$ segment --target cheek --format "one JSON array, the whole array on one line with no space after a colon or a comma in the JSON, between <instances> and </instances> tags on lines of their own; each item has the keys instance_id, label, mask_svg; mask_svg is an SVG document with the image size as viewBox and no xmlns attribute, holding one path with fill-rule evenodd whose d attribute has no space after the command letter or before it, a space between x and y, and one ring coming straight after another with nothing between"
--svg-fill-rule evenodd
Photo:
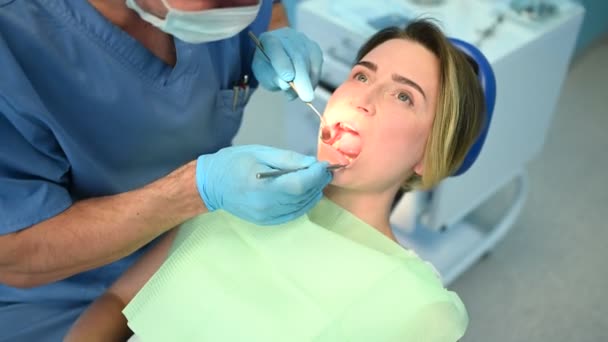
<instances>
[{"instance_id":1,"label":"cheek","mask_svg":"<svg viewBox=\"0 0 608 342\"><path fill-rule=\"evenodd\" d=\"M375 132L373 142L373 148L378 151L382 151L389 156L399 156L408 160L419 159L423 151L427 134L423 126L413 122L408 122L404 120L401 122L394 120L384 124Z\"/></svg>"},{"instance_id":2,"label":"cheek","mask_svg":"<svg viewBox=\"0 0 608 342\"><path fill-rule=\"evenodd\" d=\"M338 113L332 109L343 106L355 95L355 91L353 87L349 85L346 82L334 90L327 103L324 111L324 116L328 119L330 119Z\"/></svg>"},{"instance_id":3,"label":"cheek","mask_svg":"<svg viewBox=\"0 0 608 342\"><path fill-rule=\"evenodd\" d=\"M395 182L400 182L404 179L406 175L410 174L417 163L422 159L428 134L426 128L422 125L410 122L397 123L395 119L390 125L384 125L376 130L370 140L369 144L366 143L364 147L366 150L365 161L362 165L361 173L371 175L380 181Z\"/></svg>"}]
</instances>

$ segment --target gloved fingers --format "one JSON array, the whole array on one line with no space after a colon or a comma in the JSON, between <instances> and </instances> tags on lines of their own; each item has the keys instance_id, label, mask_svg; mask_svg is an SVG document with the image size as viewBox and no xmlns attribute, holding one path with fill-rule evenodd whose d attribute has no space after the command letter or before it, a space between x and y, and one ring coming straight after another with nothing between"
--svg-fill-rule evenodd
<instances>
[{"instance_id":1,"label":"gloved fingers","mask_svg":"<svg viewBox=\"0 0 608 342\"><path fill-rule=\"evenodd\" d=\"M311 68L309 54L306 44L301 44L306 41L306 37L300 38L297 41L289 39L284 40L284 47L288 54L293 64L293 68L295 73L293 82L299 96L304 102L309 102L313 100L314 96L313 91L313 87L311 83L310 72Z\"/></svg>"},{"instance_id":2,"label":"gloved fingers","mask_svg":"<svg viewBox=\"0 0 608 342\"><path fill-rule=\"evenodd\" d=\"M260 41L266 53L270 59L272 67L279 79L285 82L293 81L295 74L293 63L284 44L288 40L282 39L270 33L260 35Z\"/></svg>"},{"instance_id":3,"label":"gloved fingers","mask_svg":"<svg viewBox=\"0 0 608 342\"><path fill-rule=\"evenodd\" d=\"M303 214L308 212L315 206L316 206L323 196L322 190L321 192L319 192L314 196L311 197L307 203L305 203L301 209L301 213Z\"/></svg>"},{"instance_id":4,"label":"gloved fingers","mask_svg":"<svg viewBox=\"0 0 608 342\"><path fill-rule=\"evenodd\" d=\"M240 209L230 213L244 220L260 225L272 225L276 223L273 223L274 217L269 217L267 211L246 210L248 209L246 208Z\"/></svg>"},{"instance_id":5,"label":"gloved fingers","mask_svg":"<svg viewBox=\"0 0 608 342\"><path fill-rule=\"evenodd\" d=\"M307 206L309 202L319 195L314 193L306 197L304 201L293 202L294 196L290 196L280 193L264 194L259 193L255 196L250 197L245 200L248 204L246 208L242 208L236 211L246 213L240 217L246 220L262 225L275 225L287 222L300 215L302 208ZM272 200L268 202L268 195L272 196Z\"/></svg>"},{"instance_id":6,"label":"gloved fingers","mask_svg":"<svg viewBox=\"0 0 608 342\"><path fill-rule=\"evenodd\" d=\"M254 222L257 224L261 225L270 226L279 225L290 221L294 219L294 216L291 212L290 214L280 215L274 216L269 218L269 217L264 218L264 220L259 222Z\"/></svg>"},{"instance_id":7,"label":"gloved fingers","mask_svg":"<svg viewBox=\"0 0 608 342\"><path fill-rule=\"evenodd\" d=\"M285 195L278 191L273 186L266 183L255 189L241 191L231 204L231 208L236 212L241 212L250 220L257 223L272 216L274 214L289 211L288 206L281 205L281 201L277 200L285 197Z\"/></svg>"},{"instance_id":8,"label":"gloved fingers","mask_svg":"<svg viewBox=\"0 0 608 342\"><path fill-rule=\"evenodd\" d=\"M289 84L281 79L277 76L274 81L278 86L281 89L279 90L290 92L288 91L293 91L293 90ZM297 93L296 96L297 98Z\"/></svg>"},{"instance_id":9,"label":"gloved fingers","mask_svg":"<svg viewBox=\"0 0 608 342\"><path fill-rule=\"evenodd\" d=\"M310 78L313 89L318 85L321 76L322 70L323 60L323 56L322 51L319 45L313 41L307 39L306 41L307 51L309 52L310 66Z\"/></svg>"},{"instance_id":10,"label":"gloved fingers","mask_svg":"<svg viewBox=\"0 0 608 342\"><path fill-rule=\"evenodd\" d=\"M272 169L280 169L278 170L293 169L307 167L317 162L315 157L302 154L292 151L275 148L269 148L260 150L255 153L255 156L260 163Z\"/></svg>"},{"instance_id":11,"label":"gloved fingers","mask_svg":"<svg viewBox=\"0 0 608 342\"><path fill-rule=\"evenodd\" d=\"M308 197L306 201L299 204L298 206L294 207L294 210L288 213L283 214L274 216L268 219L269 224L275 225L284 223L295 219L309 212L321 199L323 195L322 192L316 192L314 196Z\"/></svg>"},{"instance_id":12,"label":"gloved fingers","mask_svg":"<svg viewBox=\"0 0 608 342\"><path fill-rule=\"evenodd\" d=\"M295 172L283 175L279 177L275 180L275 184L281 187L282 192L292 195L297 196L307 193L311 188L320 191L331 181L333 175L327 170L328 162L318 162L305 169Z\"/></svg>"},{"instance_id":13,"label":"gloved fingers","mask_svg":"<svg viewBox=\"0 0 608 342\"><path fill-rule=\"evenodd\" d=\"M282 192L277 198L277 203L283 206L301 207L307 203L312 199L310 198L316 197L324 189L314 188L309 189L303 193L299 194L293 194Z\"/></svg>"},{"instance_id":14,"label":"gloved fingers","mask_svg":"<svg viewBox=\"0 0 608 342\"><path fill-rule=\"evenodd\" d=\"M262 53L257 48L254 54L254 58L252 64L252 69L255 76L259 83L265 88L271 91L277 91L275 90L285 89L281 86L285 86L290 87L287 83L281 80L282 85L278 81L279 79L274 69L270 63Z\"/></svg>"}]
</instances>

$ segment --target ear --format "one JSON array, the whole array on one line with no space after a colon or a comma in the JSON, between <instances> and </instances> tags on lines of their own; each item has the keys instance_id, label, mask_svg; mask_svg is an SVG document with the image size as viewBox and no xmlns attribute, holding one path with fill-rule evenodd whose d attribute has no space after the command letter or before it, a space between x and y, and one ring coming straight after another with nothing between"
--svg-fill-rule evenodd
<instances>
[{"instance_id":1,"label":"ear","mask_svg":"<svg viewBox=\"0 0 608 342\"><path fill-rule=\"evenodd\" d=\"M420 176L422 176L422 175L424 171L424 163L422 159L414 166L414 168L413 169L416 174Z\"/></svg>"}]
</instances>

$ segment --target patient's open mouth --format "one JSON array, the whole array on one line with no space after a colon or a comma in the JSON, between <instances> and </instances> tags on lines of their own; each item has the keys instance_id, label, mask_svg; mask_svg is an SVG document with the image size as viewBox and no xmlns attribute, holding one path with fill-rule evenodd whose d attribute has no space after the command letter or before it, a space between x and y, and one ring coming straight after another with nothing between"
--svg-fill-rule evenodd
<instances>
[{"instance_id":1,"label":"patient's open mouth","mask_svg":"<svg viewBox=\"0 0 608 342\"><path fill-rule=\"evenodd\" d=\"M331 147L342 155L350 165L361 153L362 145L361 138L359 132L352 126L344 122L338 122L331 126L331 134L328 139L324 139L323 142Z\"/></svg>"}]
</instances>

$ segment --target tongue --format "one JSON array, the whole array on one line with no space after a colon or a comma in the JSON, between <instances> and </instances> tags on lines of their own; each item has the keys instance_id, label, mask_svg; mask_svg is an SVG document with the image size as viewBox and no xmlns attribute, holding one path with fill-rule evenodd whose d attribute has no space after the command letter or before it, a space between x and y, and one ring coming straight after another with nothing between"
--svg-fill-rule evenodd
<instances>
[{"instance_id":1,"label":"tongue","mask_svg":"<svg viewBox=\"0 0 608 342\"><path fill-rule=\"evenodd\" d=\"M355 158L360 154L361 150L361 140L358 134L354 134L350 132L343 132L339 140L333 144L334 147L350 157Z\"/></svg>"},{"instance_id":2,"label":"tongue","mask_svg":"<svg viewBox=\"0 0 608 342\"><path fill-rule=\"evenodd\" d=\"M344 155L330 145L323 143L319 144L318 159L322 161L327 161L331 164L347 165L349 164L348 160L344 156Z\"/></svg>"}]
</instances>

